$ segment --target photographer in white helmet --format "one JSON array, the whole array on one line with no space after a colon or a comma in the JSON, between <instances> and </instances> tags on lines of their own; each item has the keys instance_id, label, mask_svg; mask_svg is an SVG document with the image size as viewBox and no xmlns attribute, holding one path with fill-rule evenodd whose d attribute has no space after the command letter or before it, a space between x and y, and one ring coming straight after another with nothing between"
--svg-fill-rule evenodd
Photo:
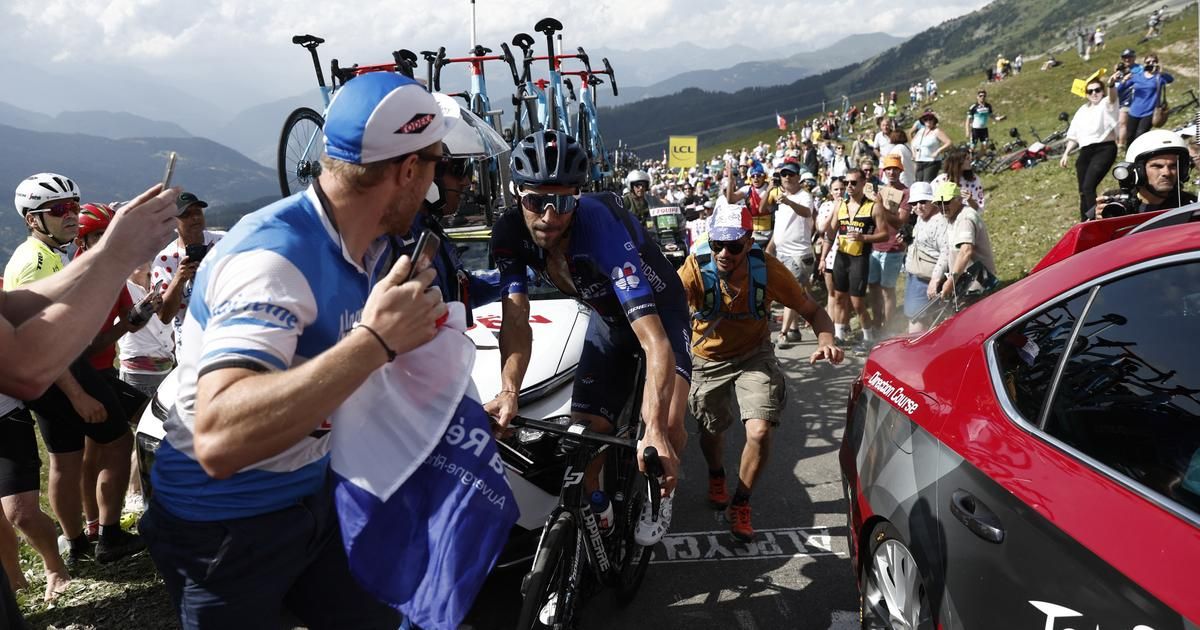
<instances>
[{"instance_id":1,"label":"photographer in white helmet","mask_svg":"<svg viewBox=\"0 0 1200 630\"><path fill-rule=\"evenodd\" d=\"M1096 206L1090 214L1095 218L1103 218L1182 207L1196 201L1196 195L1182 189L1191 172L1191 159L1186 142L1177 132L1160 129L1147 132L1139 136L1130 144L1125 161L1116 165L1112 171L1121 188L1120 194L1109 194L1098 197Z\"/></svg>"}]
</instances>

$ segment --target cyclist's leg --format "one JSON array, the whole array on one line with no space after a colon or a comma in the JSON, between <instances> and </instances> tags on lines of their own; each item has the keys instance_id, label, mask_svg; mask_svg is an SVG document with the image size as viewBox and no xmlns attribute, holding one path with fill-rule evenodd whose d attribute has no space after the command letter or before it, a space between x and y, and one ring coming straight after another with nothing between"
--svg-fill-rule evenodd
<instances>
[{"instance_id":1,"label":"cyclist's leg","mask_svg":"<svg viewBox=\"0 0 1200 630\"><path fill-rule=\"evenodd\" d=\"M64 535L75 542L83 532L81 485L82 464L84 444L83 421L75 411L66 396L58 386L53 386L39 398L26 403L28 408L33 412L49 456L50 462L48 481L48 500Z\"/></svg>"},{"instance_id":2,"label":"cyclist's leg","mask_svg":"<svg viewBox=\"0 0 1200 630\"><path fill-rule=\"evenodd\" d=\"M101 526L118 526L130 473L130 455L132 448L132 436L128 424L129 414L115 388L125 386L116 374L101 373L86 365L74 370L77 380L86 391L104 405L108 418L102 423L86 424L81 428L89 439L88 448L96 447L97 473L89 486L94 484L99 511L98 515ZM87 471L87 457L85 453L85 475ZM85 476L85 484L89 481Z\"/></svg>"},{"instance_id":3,"label":"cyclist's leg","mask_svg":"<svg viewBox=\"0 0 1200 630\"><path fill-rule=\"evenodd\" d=\"M629 398L634 386L633 377L638 346L634 336L632 346L621 330L616 329L594 313L589 321L574 382L572 396L572 417L577 421L587 423L591 430L604 433L611 433L615 421ZM592 460L585 473L584 484L585 490L590 493L598 488L600 474L605 459L603 455Z\"/></svg>"}]
</instances>

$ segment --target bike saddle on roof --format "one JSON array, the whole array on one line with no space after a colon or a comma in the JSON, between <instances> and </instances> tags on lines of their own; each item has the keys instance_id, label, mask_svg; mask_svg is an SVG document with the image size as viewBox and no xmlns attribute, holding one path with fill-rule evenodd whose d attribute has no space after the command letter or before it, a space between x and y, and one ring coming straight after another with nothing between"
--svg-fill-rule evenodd
<instances>
[{"instance_id":1,"label":"bike saddle on roof","mask_svg":"<svg viewBox=\"0 0 1200 630\"><path fill-rule=\"evenodd\" d=\"M418 58L416 54L412 51L407 49L400 49L393 54L399 59L415 64Z\"/></svg>"},{"instance_id":2,"label":"bike saddle on roof","mask_svg":"<svg viewBox=\"0 0 1200 630\"><path fill-rule=\"evenodd\" d=\"M309 34L303 35L294 35L291 43L303 46L307 46L311 45L315 46L324 43L325 39Z\"/></svg>"},{"instance_id":3,"label":"bike saddle on roof","mask_svg":"<svg viewBox=\"0 0 1200 630\"><path fill-rule=\"evenodd\" d=\"M535 31L550 35L562 30L564 28L561 22L556 19L548 17L539 21L535 26Z\"/></svg>"},{"instance_id":4,"label":"bike saddle on roof","mask_svg":"<svg viewBox=\"0 0 1200 630\"><path fill-rule=\"evenodd\" d=\"M519 33L512 38L512 44L521 48L527 52L531 49L535 42L531 35L524 33Z\"/></svg>"},{"instance_id":5,"label":"bike saddle on roof","mask_svg":"<svg viewBox=\"0 0 1200 630\"><path fill-rule=\"evenodd\" d=\"M492 52L492 50L488 48L481 45L477 45L472 49L471 54L475 56L484 56Z\"/></svg>"}]
</instances>

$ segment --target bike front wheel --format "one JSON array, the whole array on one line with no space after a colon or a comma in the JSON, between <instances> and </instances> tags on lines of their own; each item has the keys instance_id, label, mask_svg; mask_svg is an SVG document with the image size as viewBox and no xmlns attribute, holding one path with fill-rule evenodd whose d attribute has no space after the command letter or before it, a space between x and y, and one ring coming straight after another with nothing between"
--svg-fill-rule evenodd
<instances>
[{"instance_id":1,"label":"bike front wheel","mask_svg":"<svg viewBox=\"0 0 1200 630\"><path fill-rule=\"evenodd\" d=\"M518 630L529 630L547 628L564 629L573 628L575 593L571 592L571 571L578 542L578 531L570 513L564 512L558 515L547 531L540 546L532 569L525 577L522 584L523 601L517 626Z\"/></svg>"},{"instance_id":2,"label":"bike front wheel","mask_svg":"<svg viewBox=\"0 0 1200 630\"><path fill-rule=\"evenodd\" d=\"M323 117L313 109L303 107L295 110L289 115L282 129L277 152L277 169L282 197L287 197L308 187L321 171L320 160L324 155L324 143L322 131L324 122Z\"/></svg>"}]
</instances>

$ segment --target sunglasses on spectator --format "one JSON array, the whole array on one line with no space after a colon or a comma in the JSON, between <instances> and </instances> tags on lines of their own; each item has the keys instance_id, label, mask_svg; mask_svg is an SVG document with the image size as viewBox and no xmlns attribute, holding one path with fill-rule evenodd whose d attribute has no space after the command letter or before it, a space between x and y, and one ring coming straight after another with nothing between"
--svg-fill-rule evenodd
<instances>
[{"instance_id":1,"label":"sunglasses on spectator","mask_svg":"<svg viewBox=\"0 0 1200 630\"><path fill-rule=\"evenodd\" d=\"M740 241L710 241L710 248L714 254L719 253L724 250L728 250L730 254L736 255L741 253L745 249L745 244Z\"/></svg>"},{"instance_id":2,"label":"sunglasses on spectator","mask_svg":"<svg viewBox=\"0 0 1200 630\"><path fill-rule=\"evenodd\" d=\"M1101 86L1097 88L1088 88L1086 91L1087 94L1101 94L1105 91L1104 90Z\"/></svg>"},{"instance_id":3,"label":"sunglasses on spectator","mask_svg":"<svg viewBox=\"0 0 1200 630\"><path fill-rule=\"evenodd\" d=\"M457 178L467 178L473 173L472 162L469 158L455 158L444 154L438 162L436 167L435 176L439 177L447 175Z\"/></svg>"},{"instance_id":4,"label":"sunglasses on spectator","mask_svg":"<svg viewBox=\"0 0 1200 630\"><path fill-rule=\"evenodd\" d=\"M78 215L80 211L80 206L77 201L61 201L54 204L49 207L32 211L34 213L43 214L47 214L52 217L59 218L64 217L67 213Z\"/></svg>"},{"instance_id":5,"label":"sunglasses on spectator","mask_svg":"<svg viewBox=\"0 0 1200 630\"><path fill-rule=\"evenodd\" d=\"M799 173L794 172L790 171L782 171L781 173L781 177L795 177L799 176Z\"/></svg>"},{"instance_id":6,"label":"sunglasses on spectator","mask_svg":"<svg viewBox=\"0 0 1200 630\"><path fill-rule=\"evenodd\" d=\"M523 209L540 214L544 213L547 208L553 209L557 214L562 215L572 213L577 207L579 200L579 194L553 194L521 193L520 202Z\"/></svg>"},{"instance_id":7,"label":"sunglasses on spectator","mask_svg":"<svg viewBox=\"0 0 1200 630\"><path fill-rule=\"evenodd\" d=\"M855 186L860 184L864 181L860 179L849 179L845 180L846 184L850 186Z\"/></svg>"}]
</instances>

